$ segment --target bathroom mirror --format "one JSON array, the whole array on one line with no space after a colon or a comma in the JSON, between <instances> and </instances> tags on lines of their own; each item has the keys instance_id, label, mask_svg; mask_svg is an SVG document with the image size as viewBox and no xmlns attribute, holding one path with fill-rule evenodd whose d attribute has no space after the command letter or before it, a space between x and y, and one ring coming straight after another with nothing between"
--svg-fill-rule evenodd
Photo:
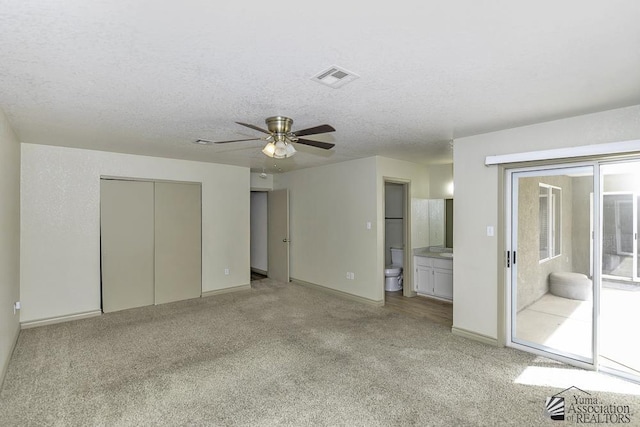
<instances>
[{"instance_id":1,"label":"bathroom mirror","mask_svg":"<svg viewBox=\"0 0 640 427\"><path fill-rule=\"evenodd\" d=\"M453 246L453 199L428 199L429 236L429 246L442 246L452 248Z\"/></svg>"}]
</instances>

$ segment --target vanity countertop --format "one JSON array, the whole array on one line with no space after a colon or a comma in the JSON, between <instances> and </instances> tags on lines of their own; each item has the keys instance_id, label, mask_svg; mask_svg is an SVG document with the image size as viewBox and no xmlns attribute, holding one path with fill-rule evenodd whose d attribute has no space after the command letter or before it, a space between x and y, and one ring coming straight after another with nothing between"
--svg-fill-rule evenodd
<instances>
[{"instance_id":1,"label":"vanity countertop","mask_svg":"<svg viewBox=\"0 0 640 427\"><path fill-rule=\"evenodd\" d=\"M453 259L453 253L450 248L434 247L423 247L421 248L417 248L413 250L413 255L416 256L435 258L446 259Z\"/></svg>"}]
</instances>

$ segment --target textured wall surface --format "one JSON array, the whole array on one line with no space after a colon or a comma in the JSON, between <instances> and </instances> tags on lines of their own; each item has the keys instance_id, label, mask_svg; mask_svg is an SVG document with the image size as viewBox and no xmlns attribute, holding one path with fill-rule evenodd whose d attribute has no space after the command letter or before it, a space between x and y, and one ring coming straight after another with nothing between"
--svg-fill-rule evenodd
<instances>
[{"instance_id":1,"label":"textured wall surface","mask_svg":"<svg viewBox=\"0 0 640 427\"><path fill-rule=\"evenodd\" d=\"M591 277L591 226L590 221L591 197L590 195L593 191L593 178L589 176L583 177L573 177L573 196L572 205L574 214L572 232L571 238L572 242L572 267L574 272L581 273Z\"/></svg>"},{"instance_id":2,"label":"textured wall surface","mask_svg":"<svg viewBox=\"0 0 640 427\"><path fill-rule=\"evenodd\" d=\"M429 185L427 170L425 166L409 162L381 157L372 157L363 159L291 172L275 176L274 183L275 188L288 188L290 192L291 277L379 302L384 298L385 241L383 230L385 214L384 185L385 179L405 181L409 184L411 201L410 225L411 243L404 242L409 249L428 245L428 221L426 207ZM355 280L346 280L346 272L355 272ZM371 229L366 229L367 222L371 222Z\"/></svg>"},{"instance_id":3,"label":"textured wall surface","mask_svg":"<svg viewBox=\"0 0 640 427\"><path fill-rule=\"evenodd\" d=\"M13 313L13 303L19 300L20 266L19 258L20 244L20 145L2 110L0 110L0 385L19 330L19 315Z\"/></svg>"},{"instance_id":4,"label":"textured wall surface","mask_svg":"<svg viewBox=\"0 0 640 427\"><path fill-rule=\"evenodd\" d=\"M548 292L549 286L548 277L551 272L572 271L573 246L572 241L574 217L572 204L573 200L572 179L565 176L544 176L538 177L520 178L518 189L518 230L517 265L517 309L521 310L534 302ZM540 251L539 234L540 230L539 211L539 183L556 186L562 189L562 216L561 255L540 263ZM588 216L588 211L580 214Z\"/></svg>"},{"instance_id":5,"label":"textured wall surface","mask_svg":"<svg viewBox=\"0 0 640 427\"><path fill-rule=\"evenodd\" d=\"M23 305L21 321L30 321L100 310L100 221L99 212L101 176L192 182L202 182L202 292L249 284L249 211L250 207L249 168L233 166L30 144L22 144L21 223L21 293ZM230 275L223 274L225 267L230 269Z\"/></svg>"},{"instance_id":6,"label":"textured wall surface","mask_svg":"<svg viewBox=\"0 0 640 427\"><path fill-rule=\"evenodd\" d=\"M373 300L382 300L382 293L375 286L378 276L383 274L383 268L376 270L376 234L380 229L376 216L376 201L375 158L371 158L300 170L275 176L274 186L289 189L290 217L290 276L294 278ZM346 272L355 272L355 280L346 280ZM366 221L371 222L372 228L367 230ZM380 257L384 248L380 245Z\"/></svg>"}]
</instances>

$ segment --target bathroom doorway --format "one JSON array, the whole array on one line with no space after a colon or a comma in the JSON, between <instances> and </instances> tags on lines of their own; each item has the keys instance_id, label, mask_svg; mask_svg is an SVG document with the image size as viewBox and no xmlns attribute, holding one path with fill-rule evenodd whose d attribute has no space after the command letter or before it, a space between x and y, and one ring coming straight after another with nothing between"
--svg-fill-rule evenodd
<instances>
[{"instance_id":1,"label":"bathroom doorway","mask_svg":"<svg viewBox=\"0 0 640 427\"><path fill-rule=\"evenodd\" d=\"M397 180L384 180L384 263L385 267L384 276L385 295L400 295L409 296L412 289L411 282L411 275L409 269L409 258L411 254L407 252L410 247L409 240L409 209L408 205L409 183Z\"/></svg>"}]
</instances>

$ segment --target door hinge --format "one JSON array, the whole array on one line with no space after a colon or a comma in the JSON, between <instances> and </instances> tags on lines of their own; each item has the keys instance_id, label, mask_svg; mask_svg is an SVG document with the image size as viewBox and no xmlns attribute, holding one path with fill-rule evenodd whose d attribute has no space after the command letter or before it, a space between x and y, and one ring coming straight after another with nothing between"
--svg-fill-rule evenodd
<instances>
[{"instance_id":1,"label":"door hinge","mask_svg":"<svg viewBox=\"0 0 640 427\"><path fill-rule=\"evenodd\" d=\"M509 268L510 268L511 264L510 263L510 251L506 251L506 267Z\"/></svg>"}]
</instances>

